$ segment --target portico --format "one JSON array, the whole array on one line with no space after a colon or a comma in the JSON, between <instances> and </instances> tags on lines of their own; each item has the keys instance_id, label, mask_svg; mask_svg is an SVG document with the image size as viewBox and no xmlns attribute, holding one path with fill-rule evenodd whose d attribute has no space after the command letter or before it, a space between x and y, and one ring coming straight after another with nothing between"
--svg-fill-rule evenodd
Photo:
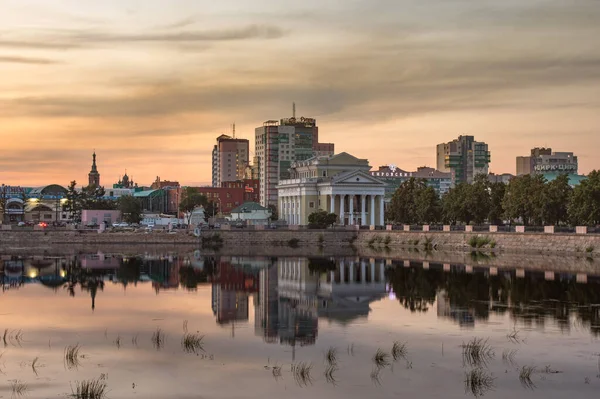
<instances>
[{"instance_id":1,"label":"portico","mask_svg":"<svg viewBox=\"0 0 600 399\"><path fill-rule=\"evenodd\" d=\"M280 218L285 220L292 225L308 225L308 215L319 210L323 210L338 215L338 223L342 225L377 226L384 226L384 205L385 183L372 176L368 173L370 167L367 160L357 158L346 153L330 156L314 157L307 160L293 163L291 171L292 179L280 181L278 187Z\"/></svg>"}]
</instances>

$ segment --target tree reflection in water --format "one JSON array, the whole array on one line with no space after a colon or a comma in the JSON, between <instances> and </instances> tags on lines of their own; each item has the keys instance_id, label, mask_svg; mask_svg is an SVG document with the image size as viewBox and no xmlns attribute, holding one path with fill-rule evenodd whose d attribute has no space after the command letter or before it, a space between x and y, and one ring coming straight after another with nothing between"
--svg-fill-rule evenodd
<instances>
[{"instance_id":1,"label":"tree reflection in water","mask_svg":"<svg viewBox=\"0 0 600 399\"><path fill-rule=\"evenodd\" d=\"M393 267L387 269L386 275L390 288L402 306L412 312L427 312L442 295L455 314L459 310L468 311L475 320L488 320L490 313L501 314L507 312L515 319L526 325L543 326L548 319L553 319L564 332L572 328L571 320L575 319L584 329L589 329L594 336L600 336L600 286L598 282L578 283L574 275L557 275L555 280L546 280L543 272L527 272L524 278L517 278L514 270L491 275L487 269L467 274L461 267L456 267L447 272L443 271L442 265L430 265L429 270L412 263L411 268L394 263Z\"/></svg>"}]
</instances>

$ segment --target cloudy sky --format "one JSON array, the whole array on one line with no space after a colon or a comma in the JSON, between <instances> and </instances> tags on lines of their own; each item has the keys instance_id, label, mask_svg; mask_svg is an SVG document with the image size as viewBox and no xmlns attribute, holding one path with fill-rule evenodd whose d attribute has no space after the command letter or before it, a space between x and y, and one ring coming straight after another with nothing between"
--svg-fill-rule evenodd
<instances>
[{"instance_id":1,"label":"cloudy sky","mask_svg":"<svg viewBox=\"0 0 600 399\"><path fill-rule=\"evenodd\" d=\"M210 153L216 136L227 132L235 121L237 136L249 138L254 149L254 129L266 120L291 116L293 100L297 105L297 114L317 118L322 141L336 142L336 152L344 151L369 159L373 166L393 163L406 170L435 163L435 145L466 133L490 144L493 173L515 172L515 155L526 155L532 146L549 146L558 151L572 151L579 155L581 173L600 168L600 0L591 0L265 0L52 0L0 0L0 183L34 185L87 181L92 151L96 149L103 185L112 185L125 170L138 182L148 184L157 176L191 185L210 182Z\"/></svg>"}]
</instances>

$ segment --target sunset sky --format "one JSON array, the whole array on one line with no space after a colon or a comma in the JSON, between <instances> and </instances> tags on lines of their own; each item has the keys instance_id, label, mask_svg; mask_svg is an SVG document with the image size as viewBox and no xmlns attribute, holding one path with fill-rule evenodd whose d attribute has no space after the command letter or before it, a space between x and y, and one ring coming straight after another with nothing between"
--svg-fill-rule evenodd
<instances>
[{"instance_id":1,"label":"sunset sky","mask_svg":"<svg viewBox=\"0 0 600 399\"><path fill-rule=\"evenodd\" d=\"M435 145L466 133L491 145L493 173L515 172L515 156L527 154L532 146L550 146L556 151L573 151L579 156L580 174L600 167L600 2L596 0L311 0L223 0L0 0L0 183L33 186L52 183L86 182L94 148L103 185L111 186L126 169L136 182L149 185L157 176L187 184L209 184L211 173L211 150L216 137L236 123L237 136L250 139L253 153L255 128L267 120L291 116L293 100L297 105L297 114L317 118L321 141L334 142L337 149L370 160L372 167L392 163L405 170L435 163Z\"/></svg>"}]
</instances>

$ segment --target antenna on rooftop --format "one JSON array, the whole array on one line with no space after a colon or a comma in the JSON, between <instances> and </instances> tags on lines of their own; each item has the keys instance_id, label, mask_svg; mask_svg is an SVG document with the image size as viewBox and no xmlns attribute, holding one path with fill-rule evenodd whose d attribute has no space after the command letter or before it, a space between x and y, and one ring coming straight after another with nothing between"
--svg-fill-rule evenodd
<instances>
[{"instance_id":1,"label":"antenna on rooftop","mask_svg":"<svg viewBox=\"0 0 600 399\"><path fill-rule=\"evenodd\" d=\"M293 118L297 117L296 116L296 105L294 101L293 103Z\"/></svg>"},{"instance_id":2,"label":"antenna on rooftop","mask_svg":"<svg viewBox=\"0 0 600 399\"><path fill-rule=\"evenodd\" d=\"M232 131L233 137L235 140L235 121L232 126Z\"/></svg>"}]
</instances>

